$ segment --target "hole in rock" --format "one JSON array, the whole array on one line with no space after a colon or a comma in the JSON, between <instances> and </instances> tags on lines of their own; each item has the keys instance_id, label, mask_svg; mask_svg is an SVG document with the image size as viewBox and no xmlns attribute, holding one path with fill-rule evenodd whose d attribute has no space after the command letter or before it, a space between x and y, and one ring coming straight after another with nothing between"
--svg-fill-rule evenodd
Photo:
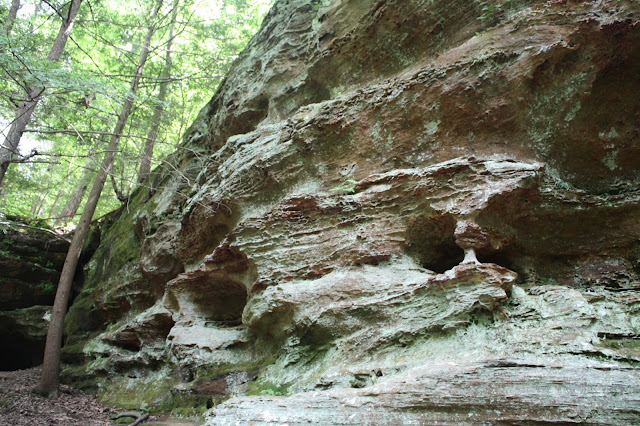
<instances>
[{"instance_id":1,"label":"hole in rock","mask_svg":"<svg viewBox=\"0 0 640 426\"><path fill-rule=\"evenodd\" d=\"M479 262L484 263L492 263L510 270L517 273L520 281L522 279L523 269L514 255L513 252L509 253L503 251L499 251L491 253L486 253L480 250L477 254L477 258Z\"/></svg>"},{"instance_id":2,"label":"hole in rock","mask_svg":"<svg viewBox=\"0 0 640 426\"><path fill-rule=\"evenodd\" d=\"M459 264L464 258L464 251L457 246L453 240L453 244L448 244L444 243L436 246L433 249L433 253L428 261L423 262L423 267L424 267L437 273L443 273Z\"/></svg>"},{"instance_id":3,"label":"hole in rock","mask_svg":"<svg viewBox=\"0 0 640 426\"><path fill-rule=\"evenodd\" d=\"M192 213L183 220L182 228L178 236L178 248L176 252L177 258L183 262L193 262L200 259L210 251L210 247L218 245L222 239L230 233L231 228L230 224L233 219L224 209L221 214L216 214L217 210L202 208L196 212Z\"/></svg>"},{"instance_id":4,"label":"hole in rock","mask_svg":"<svg viewBox=\"0 0 640 426\"><path fill-rule=\"evenodd\" d=\"M268 116L269 100L265 95L260 95L243 105L244 109L231 119L226 130L224 139L234 135L245 134L255 130L260 123Z\"/></svg>"},{"instance_id":5,"label":"hole in rock","mask_svg":"<svg viewBox=\"0 0 640 426\"><path fill-rule=\"evenodd\" d=\"M139 352L142 346L142 343L138 337L133 332L129 338L122 339L115 342L116 345L124 349L135 352Z\"/></svg>"},{"instance_id":6,"label":"hole in rock","mask_svg":"<svg viewBox=\"0 0 640 426\"><path fill-rule=\"evenodd\" d=\"M424 267L437 273L442 273L452 268L461 262L464 258L464 251L456 244L454 235L456 222L452 216L444 215L435 216L425 215L416 218L410 223L407 229L406 239L409 246L407 250L410 255L415 258Z\"/></svg>"},{"instance_id":7,"label":"hole in rock","mask_svg":"<svg viewBox=\"0 0 640 426\"><path fill-rule=\"evenodd\" d=\"M44 335L41 339L35 339L4 332L0 334L0 339L3 343L3 348L0 352L0 371L11 371L31 368L42 364L45 343L45 339Z\"/></svg>"},{"instance_id":8,"label":"hole in rock","mask_svg":"<svg viewBox=\"0 0 640 426\"><path fill-rule=\"evenodd\" d=\"M331 94L329 89L324 85L318 81L314 79L308 79L301 91L300 91L305 102L309 104L314 103L318 103L331 98Z\"/></svg>"},{"instance_id":9,"label":"hole in rock","mask_svg":"<svg viewBox=\"0 0 640 426\"><path fill-rule=\"evenodd\" d=\"M487 326L493 324L495 321L493 315L493 313L482 307L478 307L471 313L470 320L471 324Z\"/></svg>"},{"instance_id":10,"label":"hole in rock","mask_svg":"<svg viewBox=\"0 0 640 426\"><path fill-rule=\"evenodd\" d=\"M247 290L244 284L228 279L216 279L211 281L208 288L202 287L191 295L191 299L195 306L197 313L209 320L215 321L234 322L238 321L241 317L247 300Z\"/></svg>"}]
</instances>

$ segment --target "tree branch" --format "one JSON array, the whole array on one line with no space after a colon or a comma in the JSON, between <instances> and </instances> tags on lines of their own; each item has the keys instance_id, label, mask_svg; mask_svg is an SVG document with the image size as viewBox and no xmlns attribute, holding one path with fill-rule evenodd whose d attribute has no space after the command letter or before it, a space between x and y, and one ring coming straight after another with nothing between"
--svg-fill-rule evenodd
<instances>
[{"instance_id":1,"label":"tree branch","mask_svg":"<svg viewBox=\"0 0 640 426\"><path fill-rule=\"evenodd\" d=\"M130 196L131 195L124 195L123 193L118 187L113 173L110 173L110 176L113 188L117 198L121 203L123 203L127 202Z\"/></svg>"},{"instance_id":2,"label":"tree branch","mask_svg":"<svg viewBox=\"0 0 640 426\"><path fill-rule=\"evenodd\" d=\"M89 131L69 129L56 129L52 130L36 129L25 129L24 132L27 133L55 134L65 134L82 135L86 134L103 135L110 136L117 135L112 132L102 131ZM123 137L143 139L145 140L148 138L144 136L139 136L131 134L124 134L120 133L122 134L117 134L118 137Z\"/></svg>"}]
</instances>

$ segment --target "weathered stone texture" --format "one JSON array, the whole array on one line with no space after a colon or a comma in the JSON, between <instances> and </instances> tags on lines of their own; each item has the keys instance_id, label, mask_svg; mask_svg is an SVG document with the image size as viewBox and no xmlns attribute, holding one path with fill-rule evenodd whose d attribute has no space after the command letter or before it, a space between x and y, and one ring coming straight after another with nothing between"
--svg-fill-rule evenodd
<instances>
[{"instance_id":1,"label":"weathered stone texture","mask_svg":"<svg viewBox=\"0 0 640 426\"><path fill-rule=\"evenodd\" d=\"M568 367L496 361L491 363L447 364L432 363L427 367L415 368L390 379L378 378L376 383L363 389L344 389L303 393L290 396L265 396L234 398L211 412L211 425L235 425L239 418L249 424L316 424L371 425L400 424L404 425L449 424L578 423L603 424L633 422L637 420L640 395L633 381L638 380L638 372L632 368L581 366ZM616 393L616 408L612 409L611 394Z\"/></svg>"},{"instance_id":2,"label":"weathered stone texture","mask_svg":"<svg viewBox=\"0 0 640 426\"><path fill-rule=\"evenodd\" d=\"M55 294L55 290L69 245L69 241L63 237L16 222L3 220L0 224L0 310L8 310L24 308L36 305L52 305Z\"/></svg>"},{"instance_id":3,"label":"weathered stone texture","mask_svg":"<svg viewBox=\"0 0 640 426\"><path fill-rule=\"evenodd\" d=\"M9 311L0 311L0 338L3 344L3 348L0 352L0 367L5 371L29 368L41 364L43 357L45 343L52 307L35 305L27 308L22 308Z\"/></svg>"},{"instance_id":4,"label":"weathered stone texture","mask_svg":"<svg viewBox=\"0 0 640 426\"><path fill-rule=\"evenodd\" d=\"M48 328L50 312L60 274L69 245L68 236L59 236L51 231L2 217L0 223L0 341L2 345L0 352L0 370L13 370L34 367L42 362L46 333Z\"/></svg>"},{"instance_id":5,"label":"weathered stone texture","mask_svg":"<svg viewBox=\"0 0 640 426\"><path fill-rule=\"evenodd\" d=\"M493 15L481 9L486 2L425 0L366 1L354 0L280 0L187 134L181 149L169 159L180 173L154 172L154 192L139 191L130 206L103 234L103 244L87 267L87 288L69 315L87 320L67 329L73 342L83 342L85 332L94 333L79 349L90 363L79 370L145 382L172 369L173 395L193 393L210 396L209 424L282 423L366 424L548 422L637 423L640 419L638 376L640 321L640 133L640 9L634 1L499 1L502 8ZM99 325L105 321L116 323L107 330Z\"/></svg>"}]
</instances>

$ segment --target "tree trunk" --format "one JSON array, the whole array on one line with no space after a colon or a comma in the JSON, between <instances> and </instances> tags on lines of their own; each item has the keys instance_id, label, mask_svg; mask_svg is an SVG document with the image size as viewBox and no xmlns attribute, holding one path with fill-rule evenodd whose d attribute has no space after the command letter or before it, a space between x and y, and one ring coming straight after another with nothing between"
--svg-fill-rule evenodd
<instances>
[{"instance_id":1,"label":"tree trunk","mask_svg":"<svg viewBox=\"0 0 640 426\"><path fill-rule=\"evenodd\" d=\"M60 358L65 317L72 284L81 251L90 228L90 223L114 160L120 138L132 109L134 99L149 51L150 41L156 29L155 21L163 0L159 0L152 14L149 27L141 51L138 65L131 84L130 90L124 102L100 168L97 175L72 240L63 268L57 290L46 340L41 380L35 391L41 395L49 397L58 396L59 388Z\"/></svg>"},{"instance_id":2,"label":"tree trunk","mask_svg":"<svg viewBox=\"0 0 640 426\"><path fill-rule=\"evenodd\" d=\"M55 226L65 224L72 220L76 213L89 186L92 173L91 167L94 163L93 154L92 152L87 158L80 178L77 183L71 196L70 196L55 222Z\"/></svg>"},{"instance_id":3,"label":"tree trunk","mask_svg":"<svg viewBox=\"0 0 640 426\"><path fill-rule=\"evenodd\" d=\"M48 217L51 218L55 217L56 213L58 212L57 207L58 203L62 197L67 192L62 184L56 194L54 201L50 207ZM68 162L65 180L70 177L73 164L72 162Z\"/></svg>"},{"instance_id":4,"label":"tree trunk","mask_svg":"<svg viewBox=\"0 0 640 426\"><path fill-rule=\"evenodd\" d=\"M165 61L165 66L162 72L159 87L159 93L147 139L143 150L138 177L139 184L146 180L150 177L151 163L153 155L154 146L158 135L158 131L164 110L164 105L167 95L167 88L171 72L172 64L171 51L174 37L175 39L175 26L177 18L178 7L180 0L174 0L171 20L169 37L167 43Z\"/></svg>"},{"instance_id":5,"label":"tree trunk","mask_svg":"<svg viewBox=\"0 0 640 426\"><path fill-rule=\"evenodd\" d=\"M2 183L8 167L15 155L19 155L18 147L22 134L26 127L45 89L44 87L31 87L28 91L27 100L23 102L17 110L6 139L0 148L0 190L2 187ZM83 0L72 0L66 16L63 20L58 34L52 46L49 54L47 60L54 62L59 60L63 52L74 22L81 4Z\"/></svg>"},{"instance_id":6,"label":"tree trunk","mask_svg":"<svg viewBox=\"0 0 640 426\"><path fill-rule=\"evenodd\" d=\"M40 193L36 195L33 204L32 202L31 215L34 217L41 217L44 213L44 208L47 200L51 191L51 188L47 186L45 191L43 187ZM56 155L51 156L51 163L47 167L46 173L49 175L53 175L53 172L56 167Z\"/></svg>"},{"instance_id":7,"label":"tree trunk","mask_svg":"<svg viewBox=\"0 0 640 426\"><path fill-rule=\"evenodd\" d=\"M5 21L5 27L4 27L6 35L9 35L12 31L15 20L17 16L17 12L20 6L20 0L12 0L12 1L8 15Z\"/></svg>"}]
</instances>

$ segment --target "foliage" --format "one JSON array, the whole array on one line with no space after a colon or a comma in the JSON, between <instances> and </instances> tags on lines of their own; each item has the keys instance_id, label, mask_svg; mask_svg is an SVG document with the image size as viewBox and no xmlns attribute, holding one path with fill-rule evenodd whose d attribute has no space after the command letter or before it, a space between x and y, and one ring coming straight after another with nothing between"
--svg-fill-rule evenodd
<instances>
[{"instance_id":1,"label":"foliage","mask_svg":"<svg viewBox=\"0 0 640 426\"><path fill-rule=\"evenodd\" d=\"M51 282L47 281L41 281L37 286L37 288L46 293L51 293L55 291L55 287Z\"/></svg>"},{"instance_id":2,"label":"foliage","mask_svg":"<svg viewBox=\"0 0 640 426\"><path fill-rule=\"evenodd\" d=\"M504 7L508 5L511 0L503 0L500 2L496 2L484 1L480 2L481 11L482 13L477 19L481 21L484 21L490 24L494 24L497 20Z\"/></svg>"},{"instance_id":3,"label":"foliage","mask_svg":"<svg viewBox=\"0 0 640 426\"><path fill-rule=\"evenodd\" d=\"M13 240L6 238L4 238L0 240L0 256L8 257L13 255L13 253L12 249L14 244Z\"/></svg>"},{"instance_id":4,"label":"foliage","mask_svg":"<svg viewBox=\"0 0 640 426\"><path fill-rule=\"evenodd\" d=\"M17 104L28 96L24 88L30 85L44 88L43 97L20 143L23 155L35 149L40 153L29 162L14 164L8 170L0 196L0 211L7 214L47 219L59 215L86 167L97 170L136 66L142 40L149 25L157 26L152 42L152 50L118 154L112 172L122 193L129 194L136 186L139 159L157 100L160 78L165 65L163 49L167 42L173 0L165 0L158 22L149 22L148 2L125 2L105 0L83 4L61 61L55 64L44 59L59 26L59 16L54 8L66 3L61 1L22 0L18 18L10 35L0 31L0 129L5 136ZM153 163L156 167L166 155L180 148L181 136L210 97L241 50L256 31L273 0L179 0L178 5L178 23L172 49L173 57L167 98L164 103L165 114L161 120ZM121 204L108 184L103 193L95 216L103 215ZM0 0L0 16L6 16L10 0Z\"/></svg>"},{"instance_id":5,"label":"foliage","mask_svg":"<svg viewBox=\"0 0 640 426\"><path fill-rule=\"evenodd\" d=\"M176 384L176 378L160 370L150 377L137 379L133 379L126 377L110 380L109 386L102 387L98 393L98 397L101 402L105 404L133 410L148 411L156 413L162 413L169 412L174 406L173 396L171 391ZM91 361L98 363L104 360Z\"/></svg>"},{"instance_id":6,"label":"foliage","mask_svg":"<svg viewBox=\"0 0 640 426\"><path fill-rule=\"evenodd\" d=\"M250 384L249 389L246 395L269 395L273 396L282 395L288 395L289 386L285 384L281 384L279 385L263 379L258 379Z\"/></svg>"}]
</instances>

